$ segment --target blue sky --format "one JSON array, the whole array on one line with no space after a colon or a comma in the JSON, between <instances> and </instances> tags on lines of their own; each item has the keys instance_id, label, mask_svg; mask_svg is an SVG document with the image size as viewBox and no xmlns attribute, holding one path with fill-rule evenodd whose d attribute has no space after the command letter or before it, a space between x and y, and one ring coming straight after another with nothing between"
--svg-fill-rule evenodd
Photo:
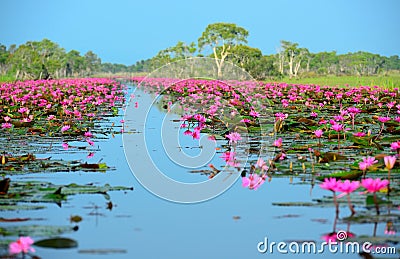
<instances>
[{"instance_id":1,"label":"blue sky","mask_svg":"<svg viewBox=\"0 0 400 259\"><path fill-rule=\"evenodd\" d=\"M219 1L213 0L191 1L157 1L153 0L139 1L119 0L107 1L71 0L67 1L35 0L1 0L0 5L0 43L8 46L14 43L18 45L30 40L39 40L46 38L56 42L67 50L76 49L82 53L91 50L100 56L103 62L133 64L138 60L150 58L160 50L174 45L180 40L188 43L197 40L207 25L216 22L230 22L246 28L249 32L248 45L262 49L264 54L275 54L281 40L296 42L314 52L336 50L339 54L362 50L387 56L400 54L400 1L394 0L313 0Z\"/></svg>"}]
</instances>

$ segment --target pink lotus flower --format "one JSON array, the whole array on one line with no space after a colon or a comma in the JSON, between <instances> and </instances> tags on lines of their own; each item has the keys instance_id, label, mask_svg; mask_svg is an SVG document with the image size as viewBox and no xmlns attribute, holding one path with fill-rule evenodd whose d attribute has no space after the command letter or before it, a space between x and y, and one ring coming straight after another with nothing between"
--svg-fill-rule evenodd
<instances>
[{"instance_id":1,"label":"pink lotus flower","mask_svg":"<svg viewBox=\"0 0 400 259\"><path fill-rule=\"evenodd\" d=\"M310 115L312 117L318 117L318 113L314 112L311 112Z\"/></svg>"},{"instance_id":2,"label":"pink lotus flower","mask_svg":"<svg viewBox=\"0 0 400 259\"><path fill-rule=\"evenodd\" d=\"M343 182L338 182L338 187L337 189L338 191L343 193L344 194L349 194L355 191L355 190L359 188L360 184L360 182L358 181L354 181L346 180Z\"/></svg>"},{"instance_id":3,"label":"pink lotus flower","mask_svg":"<svg viewBox=\"0 0 400 259\"><path fill-rule=\"evenodd\" d=\"M391 120L391 118L389 117L378 117L378 119L381 123L385 123Z\"/></svg>"},{"instance_id":4,"label":"pink lotus flower","mask_svg":"<svg viewBox=\"0 0 400 259\"><path fill-rule=\"evenodd\" d=\"M258 117L261 115L259 113L253 110L251 110L249 114L250 116L254 117Z\"/></svg>"},{"instance_id":5,"label":"pink lotus flower","mask_svg":"<svg viewBox=\"0 0 400 259\"><path fill-rule=\"evenodd\" d=\"M341 124L333 124L332 127L332 129L338 132L342 130L343 130L343 125Z\"/></svg>"},{"instance_id":6,"label":"pink lotus flower","mask_svg":"<svg viewBox=\"0 0 400 259\"><path fill-rule=\"evenodd\" d=\"M61 132L69 131L68 130L72 127L70 125L66 125L61 128Z\"/></svg>"},{"instance_id":7,"label":"pink lotus flower","mask_svg":"<svg viewBox=\"0 0 400 259\"><path fill-rule=\"evenodd\" d=\"M364 161L367 165L367 167L369 167L373 165L374 164L378 163L378 161L374 158L376 157L371 157L367 156L369 157L364 158L366 157L363 157L363 163Z\"/></svg>"},{"instance_id":8,"label":"pink lotus flower","mask_svg":"<svg viewBox=\"0 0 400 259\"><path fill-rule=\"evenodd\" d=\"M21 236L16 242L11 242L9 245L9 253L12 254L16 254L23 253L25 254L29 252L35 252L35 249L30 246L34 243L34 242L32 238L28 236L26 237Z\"/></svg>"},{"instance_id":9,"label":"pink lotus flower","mask_svg":"<svg viewBox=\"0 0 400 259\"><path fill-rule=\"evenodd\" d=\"M244 118L246 119L242 119L240 122L246 123L250 123L252 121L250 119Z\"/></svg>"},{"instance_id":10,"label":"pink lotus flower","mask_svg":"<svg viewBox=\"0 0 400 259\"><path fill-rule=\"evenodd\" d=\"M242 139L240 134L236 132L232 132L232 133L226 135L226 136L229 140L229 142L230 144L235 143L237 143L237 141Z\"/></svg>"},{"instance_id":11,"label":"pink lotus flower","mask_svg":"<svg viewBox=\"0 0 400 259\"><path fill-rule=\"evenodd\" d=\"M8 122L12 119L8 116L6 116L3 118L5 122Z\"/></svg>"},{"instance_id":12,"label":"pink lotus flower","mask_svg":"<svg viewBox=\"0 0 400 259\"><path fill-rule=\"evenodd\" d=\"M280 139L275 140L273 143L274 146L279 148L282 147L282 138L278 138Z\"/></svg>"},{"instance_id":13,"label":"pink lotus flower","mask_svg":"<svg viewBox=\"0 0 400 259\"><path fill-rule=\"evenodd\" d=\"M354 135L352 136L359 137L364 137L366 134L363 132L357 132L352 134Z\"/></svg>"},{"instance_id":14,"label":"pink lotus flower","mask_svg":"<svg viewBox=\"0 0 400 259\"><path fill-rule=\"evenodd\" d=\"M360 162L359 163L359 169L363 171L366 171L368 167L367 163L362 161Z\"/></svg>"},{"instance_id":15,"label":"pink lotus flower","mask_svg":"<svg viewBox=\"0 0 400 259\"><path fill-rule=\"evenodd\" d=\"M1 127L4 129L8 129L12 127L12 124L7 122L6 123L2 123Z\"/></svg>"},{"instance_id":16,"label":"pink lotus flower","mask_svg":"<svg viewBox=\"0 0 400 259\"><path fill-rule=\"evenodd\" d=\"M400 141L395 142L391 143L391 149L396 151L400 149Z\"/></svg>"},{"instance_id":17,"label":"pink lotus flower","mask_svg":"<svg viewBox=\"0 0 400 259\"><path fill-rule=\"evenodd\" d=\"M356 114L361 112L362 111L358 108L354 107L350 107L346 109L348 110L347 111L351 114Z\"/></svg>"},{"instance_id":18,"label":"pink lotus flower","mask_svg":"<svg viewBox=\"0 0 400 259\"><path fill-rule=\"evenodd\" d=\"M54 115L50 115L45 119L49 121L55 119L55 116Z\"/></svg>"},{"instance_id":19,"label":"pink lotus flower","mask_svg":"<svg viewBox=\"0 0 400 259\"><path fill-rule=\"evenodd\" d=\"M206 122L206 118L200 114L195 114L194 116L193 114L193 119L194 119L200 122L204 122L202 123Z\"/></svg>"},{"instance_id":20,"label":"pink lotus flower","mask_svg":"<svg viewBox=\"0 0 400 259\"><path fill-rule=\"evenodd\" d=\"M92 137L94 135L89 131L88 131L84 133L84 136L88 138Z\"/></svg>"},{"instance_id":21,"label":"pink lotus flower","mask_svg":"<svg viewBox=\"0 0 400 259\"><path fill-rule=\"evenodd\" d=\"M286 119L288 116L288 114L285 114L280 112L275 114L276 120L282 120L282 121Z\"/></svg>"},{"instance_id":22,"label":"pink lotus flower","mask_svg":"<svg viewBox=\"0 0 400 259\"><path fill-rule=\"evenodd\" d=\"M384 162L387 169L389 170L393 168L395 164L396 160L396 156L385 156L384 158Z\"/></svg>"},{"instance_id":23,"label":"pink lotus flower","mask_svg":"<svg viewBox=\"0 0 400 259\"><path fill-rule=\"evenodd\" d=\"M333 191L334 192L339 191L339 187L338 187L340 183L336 178L325 178L323 183L321 185L320 183L320 188L327 190Z\"/></svg>"},{"instance_id":24,"label":"pink lotus flower","mask_svg":"<svg viewBox=\"0 0 400 259\"><path fill-rule=\"evenodd\" d=\"M361 181L361 185L369 192L377 192L385 188L389 183L389 181L387 180L382 180L378 178L375 179L371 178L366 178L368 179L364 179Z\"/></svg>"},{"instance_id":25,"label":"pink lotus flower","mask_svg":"<svg viewBox=\"0 0 400 259\"><path fill-rule=\"evenodd\" d=\"M321 137L323 134L323 130L321 129L317 129L319 130L315 130L314 133L317 138L321 138Z\"/></svg>"}]
</instances>

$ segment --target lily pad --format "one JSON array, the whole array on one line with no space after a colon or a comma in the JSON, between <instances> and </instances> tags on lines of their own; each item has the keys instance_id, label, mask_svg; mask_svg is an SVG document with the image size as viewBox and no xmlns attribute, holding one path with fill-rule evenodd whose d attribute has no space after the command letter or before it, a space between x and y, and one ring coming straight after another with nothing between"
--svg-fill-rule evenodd
<instances>
[{"instance_id":1,"label":"lily pad","mask_svg":"<svg viewBox=\"0 0 400 259\"><path fill-rule=\"evenodd\" d=\"M68 238L64 238L58 237L60 238L53 238L40 240L35 242L34 245L36 246L50 248L62 249L73 248L78 247L78 242L72 239Z\"/></svg>"}]
</instances>

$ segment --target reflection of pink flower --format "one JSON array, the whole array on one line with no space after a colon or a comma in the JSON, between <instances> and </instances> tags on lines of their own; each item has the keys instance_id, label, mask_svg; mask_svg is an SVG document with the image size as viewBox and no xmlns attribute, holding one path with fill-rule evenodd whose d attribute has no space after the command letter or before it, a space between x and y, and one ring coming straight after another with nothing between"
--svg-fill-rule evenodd
<instances>
[{"instance_id":1,"label":"reflection of pink flower","mask_svg":"<svg viewBox=\"0 0 400 259\"><path fill-rule=\"evenodd\" d=\"M34 243L34 242L32 238L28 236L26 237L21 236L16 242L9 243L9 253L12 254L27 253L30 251L35 253L35 249L30 246Z\"/></svg>"},{"instance_id":2,"label":"reflection of pink flower","mask_svg":"<svg viewBox=\"0 0 400 259\"><path fill-rule=\"evenodd\" d=\"M69 148L69 147L68 143L64 143L66 142L62 143L62 146L64 150L68 150Z\"/></svg>"},{"instance_id":3,"label":"reflection of pink flower","mask_svg":"<svg viewBox=\"0 0 400 259\"><path fill-rule=\"evenodd\" d=\"M197 129L195 129L192 134L193 139L199 139L200 137L200 131Z\"/></svg>"},{"instance_id":4,"label":"reflection of pink flower","mask_svg":"<svg viewBox=\"0 0 400 259\"><path fill-rule=\"evenodd\" d=\"M381 190L385 188L389 183L389 181L385 179L386 180L382 180L379 178L374 179L372 178L362 179L361 184L362 186L367 189L368 192L376 192Z\"/></svg>"},{"instance_id":5,"label":"reflection of pink flower","mask_svg":"<svg viewBox=\"0 0 400 259\"><path fill-rule=\"evenodd\" d=\"M225 151L221 157L222 158L227 162L227 161L235 159L234 158L236 153L234 152L227 151L226 153Z\"/></svg>"},{"instance_id":6,"label":"reflection of pink flower","mask_svg":"<svg viewBox=\"0 0 400 259\"><path fill-rule=\"evenodd\" d=\"M190 130L186 130L186 132L185 130L183 134L186 135L192 135L192 132Z\"/></svg>"},{"instance_id":7,"label":"reflection of pink flower","mask_svg":"<svg viewBox=\"0 0 400 259\"><path fill-rule=\"evenodd\" d=\"M262 158L258 158L256 165L262 170L263 170L267 171L268 169L268 167L266 163Z\"/></svg>"},{"instance_id":8,"label":"reflection of pink flower","mask_svg":"<svg viewBox=\"0 0 400 259\"><path fill-rule=\"evenodd\" d=\"M275 140L273 144L275 147L282 147L282 138L278 138L280 139Z\"/></svg>"},{"instance_id":9,"label":"reflection of pink flower","mask_svg":"<svg viewBox=\"0 0 400 259\"><path fill-rule=\"evenodd\" d=\"M226 136L229 140L229 142L230 144L235 143L237 143L237 141L242 139L240 134L236 132L232 132L232 133L226 135Z\"/></svg>"},{"instance_id":10,"label":"reflection of pink flower","mask_svg":"<svg viewBox=\"0 0 400 259\"><path fill-rule=\"evenodd\" d=\"M335 232L331 232L333 233L329 233L321 237L325 242L330 243L337 242L337 233Z\"/></svg>"},{"instance_id":11,"label":"reflection of pink flower","mask_svg":"<svg viewBox=\"0 0 400 259\"><path fill-rule=\"evenodd\" d=\"M87 156L88 159L92 158L95 154L94 152L90 152Z\"/></svg>"},{"instance_id":12,"label":"reflection of pink flower","mask_svg":"<svg viewBox=\"0 0 400 259\"><path fill-rule=\"evenodd\" d=\"M94 142L89 138L86 139L86 140L89 145L94 146Z\"/></svg>"}]
</instances>

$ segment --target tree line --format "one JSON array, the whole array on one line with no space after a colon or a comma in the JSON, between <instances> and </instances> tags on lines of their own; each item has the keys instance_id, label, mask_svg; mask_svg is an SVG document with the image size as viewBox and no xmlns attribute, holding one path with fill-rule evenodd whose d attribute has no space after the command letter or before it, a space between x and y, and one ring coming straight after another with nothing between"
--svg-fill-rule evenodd
<instances>
[{"instance_id":1,"label":"tree line","mask_svg":"<svg viewBox=\"0 0 400 259\"><path fill-rule=\"evenodd\" d=\"M93 51L89 50L85 54L81 55L79 51L73 50L66 52L64 48L60 47L58 44L47 39L40 41L29 41L17 47L14 43L7 48L4 44L0 44L0 75L8 75L13 77L17 80L36 79L46 79L72 77L88 77L98 73L111 73L128 72L133 69L123 64L102 63L100 58Z\"/></svg>"},{"instance_id":2,"label":"tree line","mask_svg":"<svg viewBox=\"0 0 400 259\"><path fill-rule=\"evenodd\" d=\"M247 39L249 32L244 28L231 23L215 23L207 26L199 38L197 44L193 42L188 44L180 41L174 46L162 50L155 56L149 59L138 61L133 67L134 71L141 72L149 72L161 66L181 59L190 58L196 56L206 56L215 58L219 74L224 62L231 62L242 68L248 72L255 78L261 80L275 78L281 78L287 76L291 78L296 77L308 77L332 75L353 75L360 76L384 74L394 70L396 71L400 70L400 60L398 55L394 55L389 57L362 51L344 54L339 54L335 51L312 53L307 48L299 46L298 43L282 40L276 54L264 55L261 50L247 45Z\"/></svg>"},{"instance_id":3,"label":"tree line","mask_svg":"<svg viewBox=\"0 0 400 259\"><path fill-rule=\"evenodd\" d=\"M400 71L400 60L398 54L388 57L362 51L344 54L339 54L335 51L312 53L306 47L301 47L298 43L282 40L276 54L264 55L260 49L246 45L249 32L244 28L232 23L214 23L207 26L198 39L197 43L193 42L189 43L178 41L176 45L160 51L153 57L146 60L141 60L130 66L122 64L102 63L100 58L92 51L88 51L83 55L74 49L68 52L57 44L47 39L40 41L29 41L18 46L14 44L7 47L0 43L0 75L11 75L16 79L42 79L66 77L85 77L100 73L121 73L150 72L164 65L178 60L204 56L214 58L220 75L223 65L227 62L233 63L250 73L255 79L261 80L281 78L287 76L291 78L333 75L354 75L359 76L385 74L394 71Z\"/></svg>"}]
</instances>

